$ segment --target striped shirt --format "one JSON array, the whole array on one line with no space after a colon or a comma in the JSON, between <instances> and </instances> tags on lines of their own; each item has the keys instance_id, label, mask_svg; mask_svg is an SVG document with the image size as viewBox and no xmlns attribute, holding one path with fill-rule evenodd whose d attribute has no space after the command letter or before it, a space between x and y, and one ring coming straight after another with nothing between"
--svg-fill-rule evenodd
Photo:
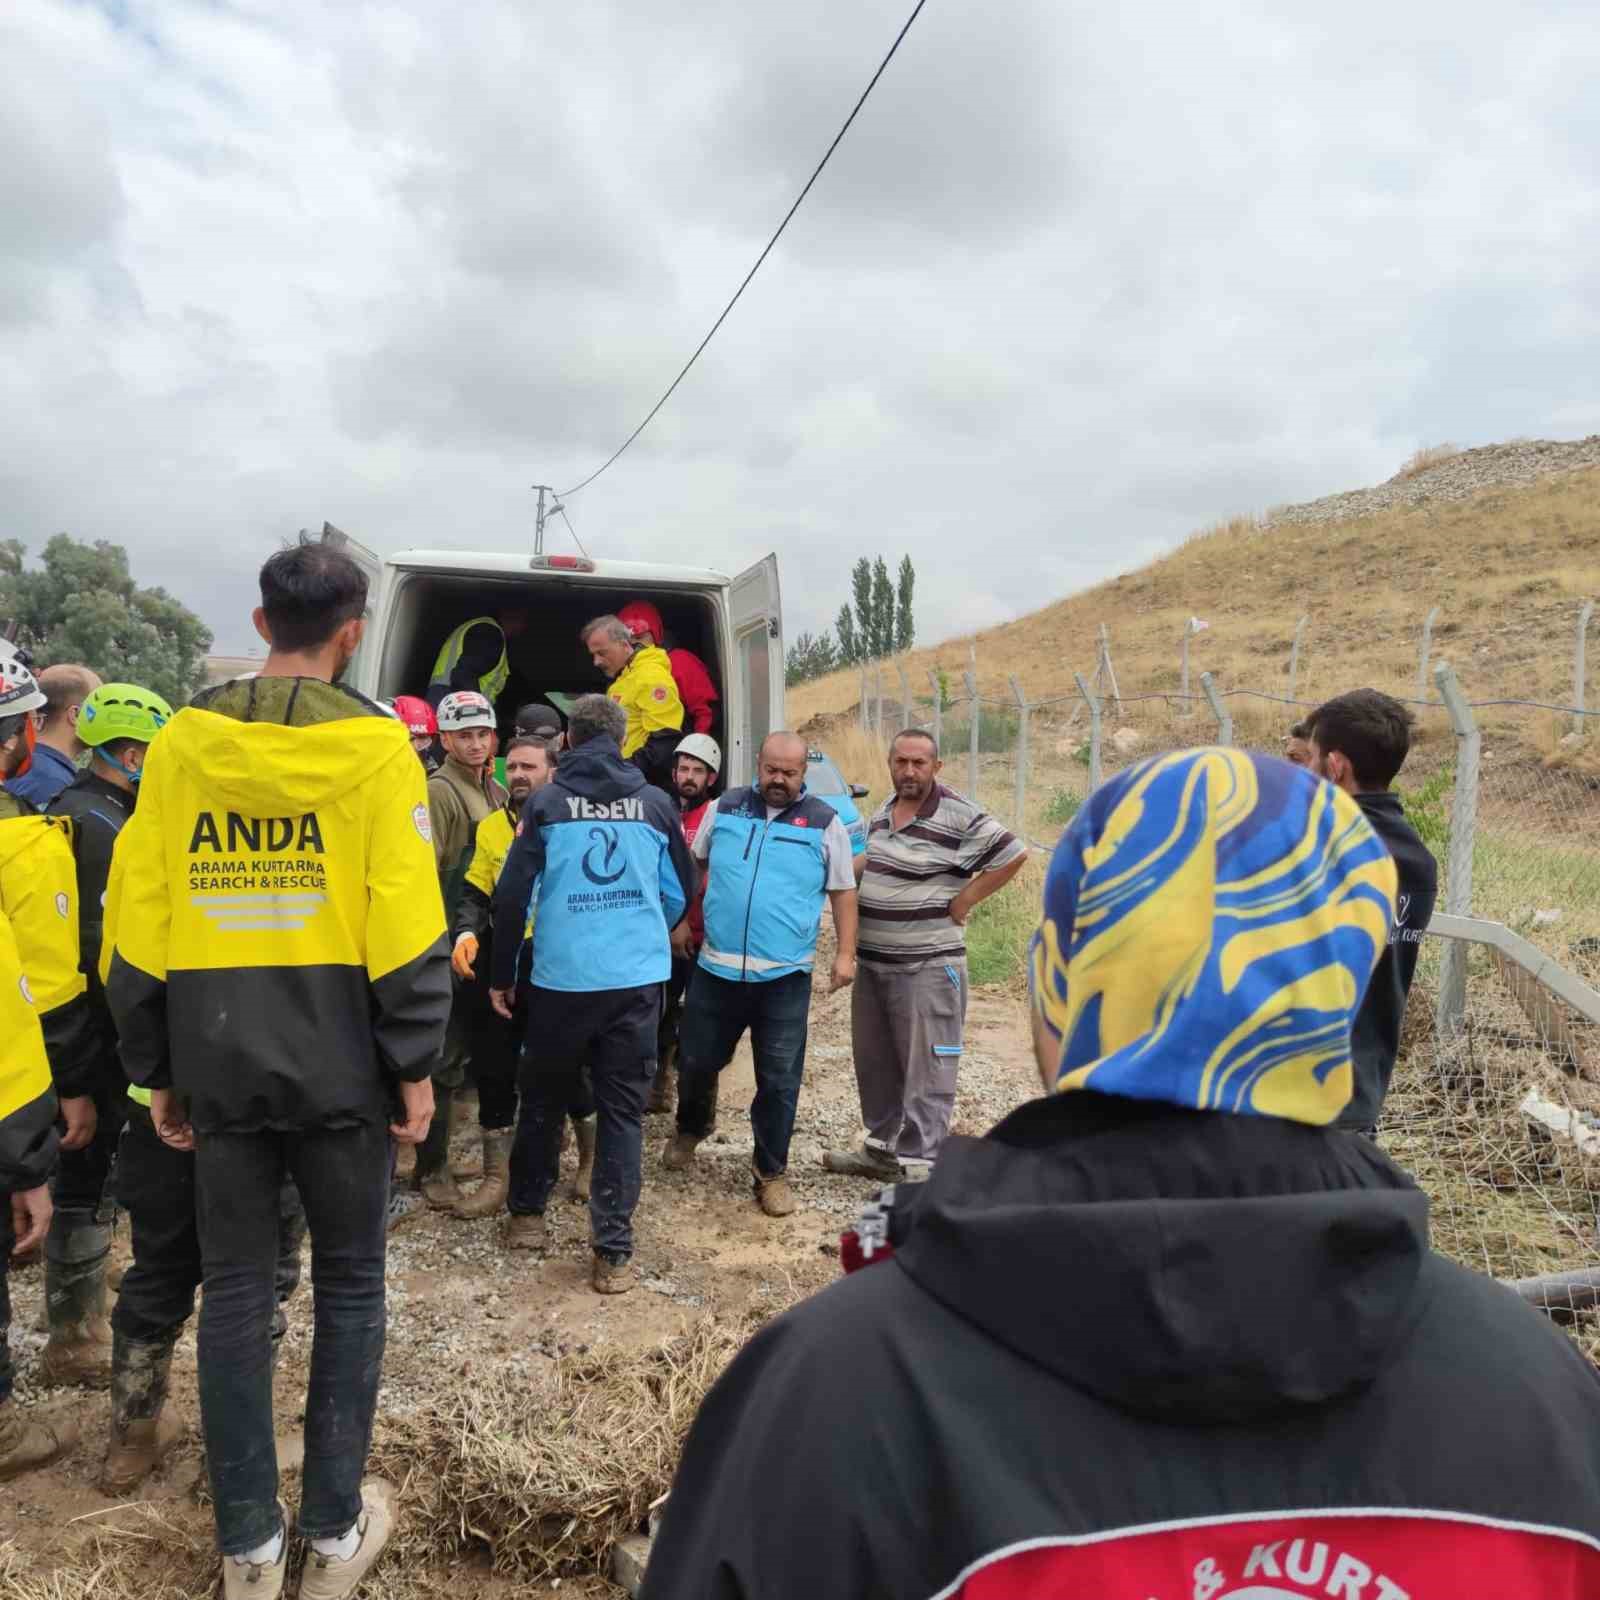
<instances>
[{"instance_id":1,"label":"striped shirt","mask_svg":"<svg viewBox=\"0 0 1600 1600\"><path fill-rule=\"evenodd\" d=\"M977 874L1009 865L1025 852L1025 845L987 812L937 782L916 815L898 830L893 824L894 795L879 808L870 821L864 872L859 891L859 959L870 964L910 966L965 957L965 930L950 919L947 908Z\"/></svg>"}]
</instances>

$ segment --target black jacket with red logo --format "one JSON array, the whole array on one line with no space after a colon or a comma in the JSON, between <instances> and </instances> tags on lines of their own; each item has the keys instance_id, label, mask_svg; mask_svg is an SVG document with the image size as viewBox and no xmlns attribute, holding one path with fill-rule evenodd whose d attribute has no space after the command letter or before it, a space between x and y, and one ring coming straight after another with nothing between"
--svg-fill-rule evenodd
<instances>
[{"instance_id":1,"label":"black jacket with red logo","mask_svg":"<svg viewBox=\"0 0 1600 1600\"><path fill-rule=\"evenodd\" d=\"M1289 1123L1146 1106L1084 1092L1029 1103L983 1140L952 1139L922 1191L900 1189L870 1243L873 1263L779 1318L746 1347L707 1399L691 1432L643 1591L646 1600L1501 1600L1591 1600L1600 1595L1600 1380L1571 1343L1507 1290L1428 1251L1425 1197L1366 1139Z\"/></svg>"}]
</instances>

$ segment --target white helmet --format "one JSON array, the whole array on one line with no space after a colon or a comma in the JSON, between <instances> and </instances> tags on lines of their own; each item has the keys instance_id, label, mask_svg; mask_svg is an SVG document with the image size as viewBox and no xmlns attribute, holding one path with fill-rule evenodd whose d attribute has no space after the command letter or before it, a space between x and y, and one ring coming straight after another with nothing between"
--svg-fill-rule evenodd
<instances>
[{"instance_id":1,"label":"white helmet","mask_svg":"<svg viewBox=\"0 0 1600 1600\"><path fill-rule=\"evenodd\" d=\"M682 739L675 749L675 755L686 755L698 760L708 766L714 775L720 775L722 753L716 741L707 734L693 733Z\"/></svg>"},{"instance_id":2,"label":"white helmet","mask_svg":"<svg viewBox=\"0 0 1600 1600\"><path fill-rule=\"evenodd\" d=\"M0 718L8 718L41 709L47 704L45 695L14 645L8 640L0 639Z\"/></svg>"},{"instance_id":3,"label":"white helmet","mask_svg":"<svg viewBox=\"0 0 1600 1600\"><path fill-rule=\"evenodd\" d=\"M489 700L478 691L456 691L444 697L437 710L437 720L440 733L457 732L479 727L494 730L497 726L495 712Z\"/></svg>"}]
</instances>

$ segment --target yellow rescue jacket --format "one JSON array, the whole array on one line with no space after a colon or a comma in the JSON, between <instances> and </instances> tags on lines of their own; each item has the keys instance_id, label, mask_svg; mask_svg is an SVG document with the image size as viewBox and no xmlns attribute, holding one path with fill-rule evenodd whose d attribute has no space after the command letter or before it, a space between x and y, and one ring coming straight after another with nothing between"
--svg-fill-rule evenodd
<instances>
[{"instance_id":1,"label":"yellow rescue jacket","mask_svg":"<svg viewBox=\"0 0 1600 1600\"><path fill-rule=\"evenodd\" d=\"M394 1083L426 1078L442 1046L450 999L448 956L423 773L402 727L358 694L317 680L272 678L223 684L177 714L150 746L137 809L117 841L106 905L107 995L119 1030L125 1071L140 1087L176 1087L198 1132L350 1126L390 1117Z\"/></svg>"},{"instance_id":2,"label":"yellow rescue jacket","mask_svg":"<svg viewBox=\"0 0 1600 1600\"><path fill-rule=\"evenodd\" d=\"M94 1056L85 981L80 969L76 876L70 820L31 814L12 797L0 794L0 1193L35 1188L49 1177L56 1158L57 1094L77 1096L90 1091Z\"/></svg>"},{"instance_id":3,"label":"yellow rescue jacket","mask_svg":"<svg viewBox=\"0 0 1600 1600\"><path fill-rule=\"evenodd\" d=\"M627 727L621 750L623 758L631 758L655 732L682 730L684 723L684 711L667 652L659 647L651 645L636 649L628 664L611 684L608 695L621 704L627 713Z\"/></svg>"}]
</instances>

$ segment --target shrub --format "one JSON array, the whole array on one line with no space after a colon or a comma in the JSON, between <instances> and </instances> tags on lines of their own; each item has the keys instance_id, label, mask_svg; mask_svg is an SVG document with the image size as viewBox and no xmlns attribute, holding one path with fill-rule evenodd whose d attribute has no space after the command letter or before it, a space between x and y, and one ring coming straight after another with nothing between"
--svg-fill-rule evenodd
<instances>
[{"instance_id":1,"label":"shrub","mask_svg":"<svg viewBox=\"0 0 1600 1600\"><path fill-rule=\"evenodd\" d=\"M1047 823L1058 826L1065 826L1076 816L1083 803L1082 797L1070 791L1058 787L1052 792L1046 805L1044 816Z\"/></svg>"}]
</instances>

